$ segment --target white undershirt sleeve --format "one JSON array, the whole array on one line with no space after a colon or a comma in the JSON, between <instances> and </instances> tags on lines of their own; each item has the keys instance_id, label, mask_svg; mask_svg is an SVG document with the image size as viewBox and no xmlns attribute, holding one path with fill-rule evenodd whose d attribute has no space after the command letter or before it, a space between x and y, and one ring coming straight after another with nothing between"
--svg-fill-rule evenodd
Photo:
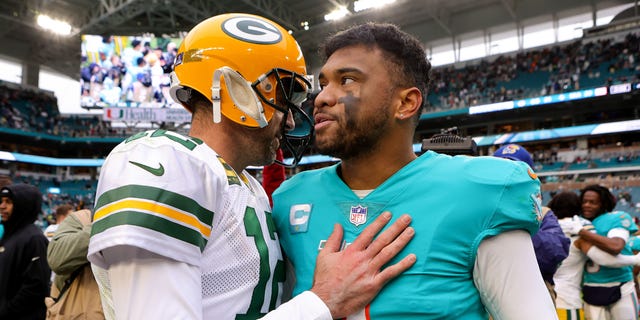
<instances>
[{"instance_id":1,"label":"white undershirt sleeve","mask_svg":"<svg viewBox=\"0 0 640 320\"><path fill-rule=\"evenodd\" d=\"M599 265L608 267L617 268L628 266L636 264L640 264L640 256L619 254L614 256L606 252L595 246L592 246L587 252L586 254L591 260Z\"/></svg>"},{"instance_id":2,"label":"white undershirt sleeve","mask_svg":"<svg viewBox=\"0 0 640 320\"><path fill-rule=\"evenodd\" d=\"M625 255L619 254L614 256L606 252L594 245L588 250L586 254L591 260L600 265L614 268L618 268L633 265L639 263L640 257L632 255ZM630 235L629 231L624 228L614 228L607 233L607 237L611 238L616 237L621 238L627 242Z\"/></svg>"},{"instance_id":3,"label":"white undershirt sleeve","mask_svg":"<svg viewBox=\"0 0 640 320\"><path fill-rule=\"evenodd\" d=\"M612 238L617 237L621 238L626 242L627 242L630 235L630 231L624 228L615 228L608 231L610 232L607 233L607 237Z\"/></svg>"},{"instance_id":4,"label":"white undershirt sleeve","mask_svg":"<svg viewBox=\"0 0 640 320\"><path fill-rule=\"evenodd\" d=\"M494 320L508 320L515 319L524 320L557 319L557 315L550 295L545 285L538 267L530 235L524 230L514 230L483 240L478 249L474 270L474 282L480 293L483 303Z\"/></svg>"},{"instance_id":5,"label":"white undershirt sleeve","mask_svg":"<svg viewBox=\"0 0 640 320\"><path fill-rule=\"evenodd\" d=\"M101 251L110 265L108 271L116 319L178 319L201 320L203 316L201 280L200 268L184 263L161 257L143 250L133 250L122 247L116 247ZM308 320L332 320L330 311L323 301L311 291L305 291L266 315L260 319L267 320L293 319Z\"/></svg>"},{"instance_id":6,"label":"white undershirt sleeve","mask_svg":"<svg viewBox=\"0 0 640 320\"><path fill-rule=\"evenodd\" d=\"M111 262L108 271L116 319L191 319L198 320L202 319L202 292L200 268L186 263L160 257L151 253L141 250L136 251L135 256L131 256L132 252L125 252L119 246L102 251L106 260Z\"/></svg>"},{"instance_id":7,"label":"white undershirt sleeve","mask_svg":"<svg viewBox=\"0 0 640 320\"><path fill-rule=\"evenodd\" d=\"M283 304L260 319L265 320L299 319L300 320L332 320L330 311L321 299L311 291L306 291L296 296L289 301Z\"/></svg>"}]
</instances>

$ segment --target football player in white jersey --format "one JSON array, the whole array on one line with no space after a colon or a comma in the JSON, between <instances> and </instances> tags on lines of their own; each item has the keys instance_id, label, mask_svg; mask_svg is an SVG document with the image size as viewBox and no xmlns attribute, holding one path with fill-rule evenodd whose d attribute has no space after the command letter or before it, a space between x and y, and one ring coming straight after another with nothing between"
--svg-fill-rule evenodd
<instances>
[{"instance_id":1,"label":"football player in white jersey","mask_svg":"<svg viewBox=\"0 0 640 320\"><path fill-rule=\"evenodd\" d=\"M395 263L383 268L407 243L413 235L409 217L404 215L382 233L375 237L392 217L386 213L346 250L340 251L343 229L337 225L318 261L314 287L279 307L285 272L278 236L275 231L268 199L260 183L245 171L246 166L271 164L282 141L296 160L300 158L312 135L312 121L299 107L309 90L304 59L298 44L282 27L262 17L244 14L224 14L207 19L193 28L182 42L175 61L171 92L172 97L193 113L189 137L163 130L142 132L127 139L111 152L101 169L88 257L92 264L100 286L106 316L120 319L330 319L343 317L365 306L389 280L415 263L415 255L410 254Z\"/></svg>"}]
</instances>

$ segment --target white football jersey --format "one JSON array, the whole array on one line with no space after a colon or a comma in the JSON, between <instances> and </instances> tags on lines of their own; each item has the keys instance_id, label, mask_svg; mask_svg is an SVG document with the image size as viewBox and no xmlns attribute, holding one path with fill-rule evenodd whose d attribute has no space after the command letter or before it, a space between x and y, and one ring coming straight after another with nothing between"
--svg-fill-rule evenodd
<instances>
[{"instance_id":1,"label":"white football jersey","mask_svg":"<svg viewBox=\"0 0 640 320\"><path fill-rule=\"evenodd\" d=\"M210 148L200 140L164 130L151 130L134 135L116 147L107 158L102 168L98 184L91 239L89 249L89 260L100 268L109 269L100 251L117 246L131 246L201 268L203 319L256 319L280 304L280 283L284 281L284 266L267 196L258 181L244 171L239 175Z\"/></svg>"},{"instance_id":2,"label":"white football jersey","mask_svg":"<svg viewBox=\"0 0 640 320\"><path fill-rule=\"evenodd\" d=\"M555 285L554 289L557 295L556 304L557 308L562 309L582 309L582 288L583 270L588 258L574 245L574 241L579 237L567 235L571 240L568 257L561 263L553 277Z\"/></svg>"}]
</instances>

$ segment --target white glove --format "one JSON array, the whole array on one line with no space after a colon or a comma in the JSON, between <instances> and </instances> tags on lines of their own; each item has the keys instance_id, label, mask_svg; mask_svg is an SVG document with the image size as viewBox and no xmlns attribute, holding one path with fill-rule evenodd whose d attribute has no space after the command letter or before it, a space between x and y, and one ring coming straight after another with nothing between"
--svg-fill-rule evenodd
<instances>
[{"instance_id":1,"label":"white glove","mask_svg":"<svg viewBox=\"0 0 640 320\"><path fill-rule=\"evenodd\" d=\"M589 220L583 218L575 214L572 218L566 218L559 220L560 226L565 234L569 236L573 236L576 235L583 229L593 230L594 228L592 224Z\"/></svg>"}]
</instances>

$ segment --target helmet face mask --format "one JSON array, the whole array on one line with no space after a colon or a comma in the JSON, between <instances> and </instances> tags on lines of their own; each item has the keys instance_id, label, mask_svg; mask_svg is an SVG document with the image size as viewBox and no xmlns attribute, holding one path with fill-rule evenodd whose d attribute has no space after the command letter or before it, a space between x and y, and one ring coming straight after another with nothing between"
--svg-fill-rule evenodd
<instances>
[{"instance_id":1,"label":"helmet face mask","mask_svg":"<svg viewBox=\"0 0 640 320\"><path fill-rule=\"evenodd\" d=\"M289 109L293 116L295 124L295 130L286 131L286 121L282 122L283 139L282 140L282 148L286 150L290 153L291 157L290 159L276 160L277 163L285 167L292 168L297 166L308 147L312 141L314 130L314 125L312 119L299 107L297 106Z\"/></svg>"},{"instance_id":2,"label":"helmet face mask","mask_svg":"<svg viewBox=\"0 0 640 320\"><path fill-rule=\"evenodd\" d=\"M222 116L243 126L254 128L262 128L267 126L276 111L284 113L282 129L283 140L281 145L289 151L295 159L289 166L295 165L311 142L313 131L313 121L300 107L311 87L306 77L306 66L302 52L294 38L282 27L265 18L248 14L222 14L205 20L194 27L184 39L177 53L172 76L171 96L189 110L188 99L190 90L195 90L212 102L215 123L220 122ZM289 111L296 122L296 128L288 128L286 124Z\"/></svg>"},{"instance_id":3,"label":"helmet face mask","mask_svg":"<svg viewBox=\"0 0 640 320\"><path fill-rule=\"evenodd\" d=\"M301 107L302 103L306 100L311 88L311 84L304 76L284 69L274 68L268 73L262 76L252 84L252 87L261 101L271 107L285 114L285 118L282 122L283 147L291 154L290 162L281 161L277 160L276 162L286 167L294 167L298 164L307 148L310 144L312 140L314 127L313 122L310 117ZM287 128L286 121L289 112L291 113L295 124L294 128Z\"/></svg>"},{"instance_id":4,"label":"helmet face mask","mask_svg":"<svg viewBox=\"0 0 640 320\"><path fill-rule=\"evenodd\" d=\"M311 84L304 76L281 68L275 68L257 79L252 85L253 88L262 101L274 108L283 112L286 112L290 105L300 106L305 101L310 90ZM275 88L275 97L274 93Z\"/></svg>"}]
</instances>

